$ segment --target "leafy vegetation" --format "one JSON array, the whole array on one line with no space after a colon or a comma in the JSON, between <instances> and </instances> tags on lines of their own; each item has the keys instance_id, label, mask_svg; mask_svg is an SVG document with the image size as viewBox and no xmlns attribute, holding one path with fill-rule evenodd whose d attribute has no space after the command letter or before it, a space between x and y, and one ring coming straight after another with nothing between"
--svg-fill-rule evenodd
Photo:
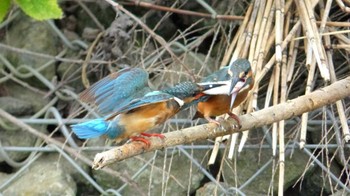
<instances>
[{"instance_id":1,"label":"leafy vegetation","mask_svg":"<svg viewBox=\"0 0 350 196\"><path fill-rule=\"evenodd\" d=\"M38 20L57 19L62 17L62 11L58 4L57 0L14 0L12 3L20 7L26 14L35 19ZM0 3L0 21L2 21L5 17L10 8L11 2L11 0L1 0Z\"/></svg>"}]
</instances>

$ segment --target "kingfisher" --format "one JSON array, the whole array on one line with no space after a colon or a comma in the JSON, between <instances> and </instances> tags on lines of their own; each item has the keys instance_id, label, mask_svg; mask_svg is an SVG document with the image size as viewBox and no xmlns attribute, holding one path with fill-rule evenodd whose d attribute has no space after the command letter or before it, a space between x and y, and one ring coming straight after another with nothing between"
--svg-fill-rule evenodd
<instances>
[{"instance_id":1,"label":"kingfisher","mask_svg":"<svg viewBox=\"0 0 350 196\"><path fill-rule=\"evenodd\" d=\"M198 102L197 111L193 119L200 118L204 118L210 122L219 125L221 124L219 122L211 118L217 116L227 113L229 116L237 121L239 128L240 126L240 120L237 115L236 115L230 111L236 107L243 102L246 98L248 93L253 87L254 83L254 79L250 64L248 60L244 59L238 59L232 63L232 64L221 69L204 78L199 85L216 85L216 87L210 88L202 92L207 96L202 97L202 101Z\"/></svg>"},{"instance_id":2,"label":"kingfisher","mask_svg":"<svg viewBox=\"0 0 350 196\"><path fill-rule=\"evenodd\" d=\"M108 76L84 91L81 95L82 100L95 103L100 111L108 114L104 118L100 118L71 126L75 134L81 139L85 139L97 137L105 135L119 143L126 139L143 142L150 147L150 142L144 138L153 136L163 138L165 137L161 134L153 133L144 133L147 131L164 122L168 119L173 116L181 110L189 107L201 99L205 94L201 93L214 85L199 85L193 82L184 82L169 88L158 91L150 91L146 81L147 80L143 71L131 69L112 75ZM108 92L111 90L117 90L118 88L119 92ZM129 80L130 81L119 81L121 78ZM214 87L219 86L223 84L215 84ZM120 88L121 83L126 84ZM139 94L135 97L133 94ZM141 79L135 77L142 77ZM120 106L119 101L122 103Z\"/></svg>"}]
</instances>

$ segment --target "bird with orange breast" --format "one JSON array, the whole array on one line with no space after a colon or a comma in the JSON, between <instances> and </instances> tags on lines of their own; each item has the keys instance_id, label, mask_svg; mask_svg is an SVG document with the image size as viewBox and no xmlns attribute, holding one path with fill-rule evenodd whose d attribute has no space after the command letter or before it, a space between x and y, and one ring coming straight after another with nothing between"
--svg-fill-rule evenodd
<instances>
[{"instance_id":1,"label":"bird with orange breast","mask_svg":"<svg viewBox=\"0 0 350 196\"><path fill-rule=\"evenodd\" d=\"M201 98L204 101L198 102L197 111L193 119L200 118L204 118L210 122L220 125L220 123L212 118L227 113L229 116L237 121L239 128L240 126L240 120L237 115L233 114L231 110L241 104L247 97L248 93L253 87L254 83L254 79L252 71L251 66L248 60L244 59L238 59L232 63L232 64L221 69L206 77L201 81L200 85L218 85L215 87L202 92L207 95Z\"/></svg>"},{"instance_id":2,"label":"bird with orange breast","mask_svg":"<svg viewBox=\"0 0 350 196\"><path fill-rule=\"evenodd\" d=\"M184 109L199 101L204 94L202 92L210 88L219 86L223 84L205 85L199 85L193 82L187 82L181 83L173 87L157 91L151 91L147 85L148 75L144 70L138 69L128 69L108 76L98 82L80 94L81 99L85 101L95 103L101 113L107 114L104 118L100 118L71 126L73 131L79 138L84 139L97 137L105 135L114 140L118 143L123 140L127 139L144 142L148 147L151 143L144 137L149 137L153 136L163 138L163 134L149 133L145 132L164 122L182 109Z\"/></svg>"}]
</instances>

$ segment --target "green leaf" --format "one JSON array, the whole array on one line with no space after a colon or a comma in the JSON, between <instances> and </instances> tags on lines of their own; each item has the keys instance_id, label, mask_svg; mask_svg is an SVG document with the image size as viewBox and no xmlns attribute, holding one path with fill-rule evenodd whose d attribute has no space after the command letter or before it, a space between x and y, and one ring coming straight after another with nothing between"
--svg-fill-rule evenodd
<instances>
[{"instance_id":1,"label":"green leaf","mask_svg":"<svg viewBox=\"0 0 350 196\"><path fill-rule=\"evenodd\" d=\"M40 20L54 19L61 18L62 14L62 11L59 6L57 2L57 0L15 0L15 1L18 5L26 14L35 19Z\"/></svg>"},{"instance_id":2,"label":"green leaf","mask_svg":"<svg viewBox=\"0 0 350 196\"><path fill-rule=\"evenodd\" d=\"M7 13L9 9L10 5L10 0L0 0L0 22L3 20Z\"/></svg>"}]
</instances>

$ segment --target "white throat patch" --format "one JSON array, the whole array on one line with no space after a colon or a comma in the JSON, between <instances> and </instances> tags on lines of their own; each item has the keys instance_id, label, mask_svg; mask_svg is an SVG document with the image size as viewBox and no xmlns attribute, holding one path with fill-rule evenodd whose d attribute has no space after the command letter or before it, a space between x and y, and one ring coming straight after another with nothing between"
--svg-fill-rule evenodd
<instances>
[{"instance_id":1,"label":"white throat patch","mask_svg":"<svg viewBox=\"0 0 350 196\"><path fill-rule=\"evenodd\" d=\"M174 100L180 105L181 108L184 104L184 101L179 98L178 98L174 96Z\"/></svg>"}]
</instances>

